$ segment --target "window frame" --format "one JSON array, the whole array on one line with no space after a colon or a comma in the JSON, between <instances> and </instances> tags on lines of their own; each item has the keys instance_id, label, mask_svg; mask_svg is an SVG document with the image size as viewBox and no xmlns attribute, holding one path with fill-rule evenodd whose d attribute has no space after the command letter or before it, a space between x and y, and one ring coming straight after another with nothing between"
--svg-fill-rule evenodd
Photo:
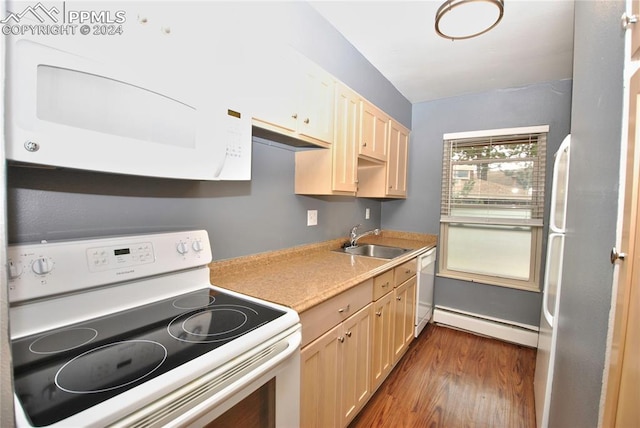
<instances>
[{"instance_id":1,"label":"window frame","mask_svg":"<svg viewBox=\"0 0 640 428\"><path fill-rule=\"evenodd\" d=\"M541 126L498 129L447 134L443 134L443 169L442 174L440 232L438 266L438 276L473 282L519 289L530 291L540 291L540 277L542 257L542 247L544 224L544 213L545 209L544 194L538 197L537 208L539 218L525 219L516 219L493 217L464 217L451 215L451 184L447 184L445 197L445 177L453 177L454 171L452 159L445 159L453 140L460 140L477 141L478 146L485 144L494 139L540 134L545 134L542 143L542 150L538 147L537 162L544 162L541 171L541 184L537 187L544 192L547 172L546 163L546 145L549 129L548 125ZM486 225L525 226L531 228L531 241L529 267L529 278L526 280L469 272L447 268L448 258L448 240L449 228L450 224L477 224ZM446 198L448 207L443 207ZM444 215L447 210L449 215Z\"/></svg>"}]
</instances>

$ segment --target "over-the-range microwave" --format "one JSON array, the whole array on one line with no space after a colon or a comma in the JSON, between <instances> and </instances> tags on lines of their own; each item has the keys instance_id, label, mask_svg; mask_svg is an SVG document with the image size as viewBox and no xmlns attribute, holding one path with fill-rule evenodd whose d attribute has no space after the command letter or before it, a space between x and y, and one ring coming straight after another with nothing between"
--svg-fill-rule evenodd
<instances>
[{"instance_id":1,"label":"over-the-range microwave","mask_svg":"<svg viewBox=\"0 0 640 428\"><path fill-rule=\"evenodd\" d=\"M188 66L176 73L177 67L165 67L174 60L168 51L165 59L144 60L146 52L139 52L143 59L132 64L131 55L101 54L99 45L95 50L84 48L70 36L47 37L9 36L7 46L6 155L8 160L21 163L144 176L202 180L249 180L251 175L251 117L215 93L215 88L193 78Z\"/></svg>"}]
</instances>

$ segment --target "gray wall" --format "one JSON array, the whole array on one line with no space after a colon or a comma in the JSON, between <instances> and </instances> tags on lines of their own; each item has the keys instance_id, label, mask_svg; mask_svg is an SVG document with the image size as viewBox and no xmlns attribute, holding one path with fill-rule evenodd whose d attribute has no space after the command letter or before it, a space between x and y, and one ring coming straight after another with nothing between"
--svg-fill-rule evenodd
<instances>
[{"instance_id":1,"label":"gray wall","mask_svg":"<svg viewBox=\"0 0 640 428\"><path fill-rule=\"evenodd\" d=\"M403 97L393 85L376 69L332 26L306 2L296 1L215 1L211 2L176 2L180 7L175 9L188 18L190 27L202 28L202 35L212 34L218 26L226 28L221 36L223 43L233 43L237 39L253 44L270 40L291 46L315 62L407 127L411 128L411 103ZM259 72L260 65L256 63L256 68ZM206 41L202 46L207 47Z\"/></svg>"},{"instance_id":2,"label":"gray wall","mask_svg":"<svg viewBox=\"0 0 640 428\"><path fill-rule=\"evenodd\" d=\"M380 225L380 202L349 197L310 197L294 195L294 152L288 147L254 137L252 182L204 182L157 179L66 170L47 170L12 167L8 169L8 228L10 243L132 233L164 231L188 228L204 228L211 234L215 259L222 259L346 236L353 224L362 223L364 228L374 228ZM293 46L406 125L411 125L411 104L332 27L305 2L193 2L179 4L177 11L194 19L194 28L202 28L202 45L194 49L194 55L206 50L211 27L197 25L197 19L207 19L214 16L218 23L232 22L238 34L244 32L258 39L269 33L271 38ZM318 210L319 226L306 227L306 212L309 208ZM365 208L371 208L371 220L364 220ZM201 12L203 7L209 8L206 14ZM258 73L260 64L254 64Z\"/></svg>"},{"instance_id":3,"label":"gray wall","mask_svg":"<svg viewBox=\"0 0 640 428\"><path fill-rule=\"evenodd\" d=\"M566 135L570 132L571 79L500 90L415 104L413 111L407 200L382 202L382 228L439 234L440 203L443 143L443 133L549 124L550 128L547 149L547 180L550 184L553 155ZM435 303L463 310L537 326L539 322L541 294L537 293L437 277L435 287Z\"/></svg>"},{"instance_id":4,"label":"gray wall","mask_svg":"<svg viewBox=\"0 0 640 428\"><path fill-rule=\"evenodd\" d=\"M251 182L207 182L146 178L66 170L50 170L10 167L8 173L8 206L9 234L11 242L21 242L77 238L97 236L202 228L207 229L212 240L214 259L222 259L346 236L351 226L360 222L366 227L378 227L380 220L380 202L344 197L318 198L294 195L294 152L286 146L268 145L254 138L252 176ZM309 208L318 210L318 226L306 227L306 212ZM363 220L366 207L371 208L371 220Z\"/></svg>"},{"instance_id":5,"label":"gray wall","mask_svg":"<svg viewBox=\"0 0 640 428\"><path fill-rule=\"evenodd\" d=\"M572 145L566 243L558 328L558 340L549 427L597 427L614 269L609 261L609 253L615 242L617 214L623 91L624 36L619 23L624 7L624 1L577 1L575 7L574 78L572 116Z\"/></svg>"}]
</instances>

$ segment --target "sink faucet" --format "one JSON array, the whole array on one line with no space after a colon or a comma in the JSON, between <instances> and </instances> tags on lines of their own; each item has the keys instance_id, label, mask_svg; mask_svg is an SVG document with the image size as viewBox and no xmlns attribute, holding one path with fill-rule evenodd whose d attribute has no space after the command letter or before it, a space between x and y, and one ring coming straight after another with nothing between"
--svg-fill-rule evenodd
<instances>
[{"instance_id":1,"label":"sink faucet","mask_svg":"<svg viewBox=\"0 0 640 428\"><path fill-rule=\"evenodd\" d=\"M376 228L376 229L365 232L359 235L357 234L357 230L361 225L362 224L358 224L351 229L350 234L350 238L349 247L353 247L357 246L357 241L361 238L365 236L372 235L379 235L380 231L381 230Z\"/></svg>"}]
</instances>

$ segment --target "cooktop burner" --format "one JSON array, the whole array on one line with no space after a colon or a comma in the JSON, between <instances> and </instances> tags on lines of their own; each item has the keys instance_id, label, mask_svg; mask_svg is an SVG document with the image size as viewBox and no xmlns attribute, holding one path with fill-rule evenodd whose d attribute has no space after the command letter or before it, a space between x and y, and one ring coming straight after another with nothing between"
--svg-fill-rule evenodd
<instances>
[{"instance_id":1,"label":"cooktop burner","mask_svg":"<svg viewBox=\"0 0 640 428\"><path fill-rule=\"evenodd\" d=\"M207 308L203 310L189 312L178 316L169 323L168 331L170 335L178 340L191 343L207 343L224 342L233 339L242 335L245 327L249 320L249 315L259 315L256 311L251 308L245 306L227 305L222 305L212 308ZM206 331L202 329L203 324L211 327Z\"/></svg>"},{"instance_id":2,"label":"cooktop burner","mask_svg":"<svg viewBox=\"0 0 640 428\"><path fill-rule=\"evenodd\" d=\"M118 389L142 379L157 370L165 361L168 353L166 348L158 342L146 340L130 340L107 344L87 351L73 358L62 366L55 375L55 385L63 391L74 394L87 394L98 393ZM122 361L120 355L144 355L144 364L137 366L133 364L133 358L128 358ZM119 376L113 376L104 364L105 361L115 361L119 361L116 366Z\"/></svg>"},{"instance_id":3,"label":"cooktop burner","mask_svg":"<svg viewBox=\"0 0 640 428\"><path fill-rule=\"evenodd\" d=\"M98 334L97 330L90 328L82 327L84 328L72 328L58 331L38 337L29 345L29 349L32 353L39 354L52 354L72 350L88 343L94 340Z\"/></svg>"},{"instance_id":4,"label":"cooktop burner","mask_svg":"<svg viewBox=\"0 0 640 428\"><path fill-rule=\"evenodd\" d=\"M45 426L59 421L143 383L204 354L215 350L285 314L284 312L207 287L198 291L62 328L18 339L12 342L14 365L15 392L32 424L36 426Z\"/></svg>"}]
</instances>

